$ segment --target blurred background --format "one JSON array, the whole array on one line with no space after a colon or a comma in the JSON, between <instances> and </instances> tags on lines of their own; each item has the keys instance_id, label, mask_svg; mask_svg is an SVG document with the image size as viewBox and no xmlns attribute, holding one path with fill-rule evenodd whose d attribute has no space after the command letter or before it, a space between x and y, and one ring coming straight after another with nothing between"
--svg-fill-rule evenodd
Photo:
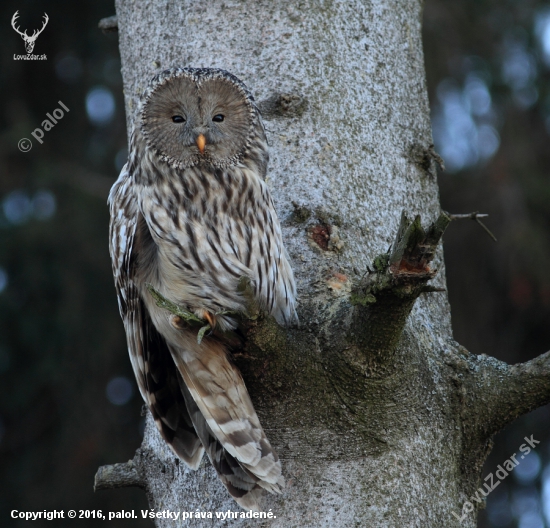
<instances>
[{"instance_id":1,"label":"blurred background","mask_svg":"<svg viewBox=\"0 0 550 528\"><path fill-rule=\"evenodd\" d=\"M98 466L131 459L142 436L141 400L134 382L114 292L107 247L108 213L106 203L108 191L128 155L117 35L99 32L97 22L115 13L112 0L81 3L56 1L4 0L1 10L0 127L0 489L0 525L10 527L24 524L9 518L9 510L75 509L115 511L148 508L144 492L135 488L92 493L93 477ZM550 147L550 5L540 1L426 0L424 20L424 44L435 144L448 169L439 175L442 207L453 213L483 212L491 215L485 222L499 240L495 244L474 221L453 222L445 237L445 255L455 337L473 353L493 355L510 363L529 360L550 348ZM495 438L495 446L484 468L484 477L519 449L525 435L541 442L487 499L487 508L479 515L479 527L550 528L550 410L548 406L519 419ZM19 9L18 25L29 34L41 26L44 11L49 15L48 25L36 41L34 54L48 56L42 61L13 60L13 55L26 55L23 41L9 23ZM58 108L65 113L39 143L30 133ZM26 137L32 141L31 152L20 152L17 142ZM153 526L150 522L134 520L132 526ZM98 522L81 520L79 527Z\"/></svg>"},{"instance_id":2,"label":"blurred background","mask_svg":"<svg viewBox=\"0 0 550 528\"><path fill-rule=\"evenodd\" d=\"M435 148L445 160L446 171L439 175L442 208L453 213L483 212L490 215L485 222L498 239L497 244L473 221L465 220L452 224L445 235L444 246L454 333L456 339L473 353L491 355L510 364L525 361L550 350L550 3L536 0L511 1L507 0L426 0L424 17L424 46ZM484 528L501 527L538 528L550 527L550 406L545 406L519 419L495 437L495 446L485 465L483 476L496 471L499 465L519 450L525 435L541 442L487 498L487 508L479 514L479 526Z\"/></svg>"},{"instance_id":3,"label":"blurred background","mask_svg":"<svg viewBox=\"0 0 550 528\"><path fill-rule=\"evenodd\" d=\"M107 195L127 157L126 129L117 34L103 34L97 26L100 19L115 14L113 0L82 2L11 0L2 2L0 32L2 47L0 74L1 125L0 132L0 450L0 526L19 526L27 523L9 518L10 510L74 509L114 511L149 508L144 492L136 488L93 493L93 481L98 465L128 461L140 445L142 429L141 402L127 355L124 335L116 301L107 246L108 220ZM13 55L26 54L23 39L11 28L11 18L19 10L17 25L28 34L41 27L45 11L50 21L36 41L33 54L47 54L47 61L13 60ZM29 134L57 109L63 110L60 100L69 110L39 142ZM112 521L117 526L153 526L151 521ZM33 142L31 152L19 152L18 141L25 136ZM79 526L92 526L97 520L79 520ZM54 521L54 525L69 525L71 521Z\"/></svg>"}]
</instances>

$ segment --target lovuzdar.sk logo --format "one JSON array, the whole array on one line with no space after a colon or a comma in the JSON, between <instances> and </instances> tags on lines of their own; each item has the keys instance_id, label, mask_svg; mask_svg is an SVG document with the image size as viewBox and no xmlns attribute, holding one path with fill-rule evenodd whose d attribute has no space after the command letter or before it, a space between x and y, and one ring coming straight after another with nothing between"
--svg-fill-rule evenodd
<instances>
[{"instance_id":1,"label":"lovuzdar.sk logo","mask_svg":"<svg viewBox=\"0 0 550 528\"><path fill-rule=\"evenodd\" d=\"M17 19L19 15L17 10L12 18L11 23L13 29L23 38L27 55L18 55L14 54L14 60L46 60L47 58L46 54L40 55L36 55L32 53L37 39L46 26L49 20L48 16L45 12L43 24L40 30L33 30L32 36L27 35L27 29L23 33L16 24Z\"/></svg>"}]
</instances>

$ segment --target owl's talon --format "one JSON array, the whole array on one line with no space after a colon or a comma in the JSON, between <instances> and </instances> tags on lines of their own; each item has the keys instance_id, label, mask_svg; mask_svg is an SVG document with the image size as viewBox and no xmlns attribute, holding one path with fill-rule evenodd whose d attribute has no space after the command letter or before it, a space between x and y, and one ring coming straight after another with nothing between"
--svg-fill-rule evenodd
<instances>
[{"instance_id":1,"label":"owl's talon","mask_svg":"<svg viewBox=\"0 0 550 528\"><path fill-rule=\"evenodd\" d=\"M173 327L177 329L181 329L184 328L183 320L180 316L176 315L172 315L170 318L170 323Z\"/></svg>"},{"instance_id":2,"label":"owl's talon","mask_svg":"<svg viewBox=\"0 0 550 528\"><path fill-rule=\"evenodd\" d=\"M215 324L215 320L213 316L208 312L205 312L204 315L204 320L205 318L208 322L211 328L214 328Z\"/></svg>"}]
</instances>

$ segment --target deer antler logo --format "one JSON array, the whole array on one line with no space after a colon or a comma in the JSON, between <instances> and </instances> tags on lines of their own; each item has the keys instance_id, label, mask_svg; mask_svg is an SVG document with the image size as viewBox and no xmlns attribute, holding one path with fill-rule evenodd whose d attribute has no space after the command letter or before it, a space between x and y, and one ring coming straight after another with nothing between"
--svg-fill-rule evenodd
<instances>
[{"instance_id":1,"label":"deer antler logo","mask_svg":"<svg viewBox=\"0 0 550 528\"><path fill-rule=\"evenodd\" d=\"M11 24L14 30L22 37L24 41L27 54L31 54L34 48L35 42L38 37L48 23L49 19L46 13L44 13L44 19L42 28L39 30L34 30L32 35L30 36L27 35L26 30L22 33L19 29L15 24L18 17L18 11L16 11L11 20Z\"/></svg>"}]
</instances>

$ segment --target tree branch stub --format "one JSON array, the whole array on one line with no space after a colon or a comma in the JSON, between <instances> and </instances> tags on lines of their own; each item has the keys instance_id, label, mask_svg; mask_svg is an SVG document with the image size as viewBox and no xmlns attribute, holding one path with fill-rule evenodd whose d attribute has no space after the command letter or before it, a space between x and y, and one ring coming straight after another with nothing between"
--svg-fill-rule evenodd
<instances>
[{"instance_id":1,"label":"tree branch stub","mask_svg":"<svg viewBox=\"0 0 550 528\"><path fill-rule=\"evenodd\" d=\"M441 213L435 222L426 230L422 227L419 215L411 222L403 212L394 242L388 253L378 256L373 262L374 270L368 273L352 293L351 301L355 306L350 335L365 355L365 361L372 370L389 364L401 337L408 316L419 294L441 290L426 284L437 272L429 268L429 264L433 259L440 240L451 220L446 213Z\"/></svg>"},{"instance_id":2,"label":"tree branch stub","mask_svg":"<svg viewBox=\"0 0 550 528\"><path fill-rule=\"evenodd\" d=\"M100 20L98 24L98 28L102 30L103 33L107 33L118 32L118 18L115 14L114 16L107 17Z\"/></svg>"},{"instance_id":3,"label":"tree branch stub","mask_svg":"<svg viewBox=\"0 0 550 528\"><path fill-rule=\"evenodd\" d=\"M94 481L94 491L126 487L136 487L145 488L145 484L133 459L125 463L119 463L111 465L107 465L99 467L96 473Z\"/></svg>"}]
</instances>

